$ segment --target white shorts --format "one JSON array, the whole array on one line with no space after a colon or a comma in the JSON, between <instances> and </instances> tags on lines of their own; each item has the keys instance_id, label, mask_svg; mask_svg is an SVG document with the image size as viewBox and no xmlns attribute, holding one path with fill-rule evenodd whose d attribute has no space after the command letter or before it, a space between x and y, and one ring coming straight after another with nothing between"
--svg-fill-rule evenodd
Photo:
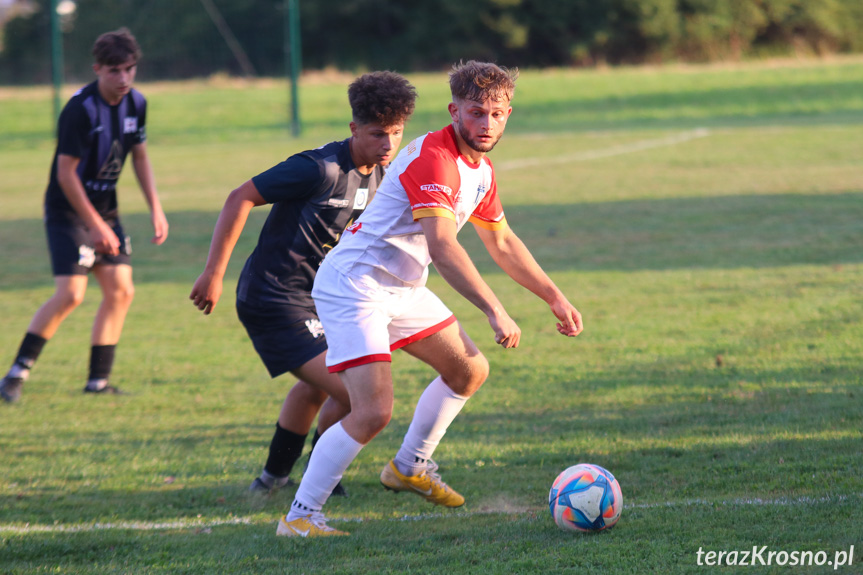
<instances>
[{"instance_id":1,"label":"white shorts","mask_svg":"<svg viewBox=\"0 0 863 575\"><path fill-rule=\"evenodd\" d=\"M318 314L326 333L328 345L326 363L330 372L335 373L352 367L380 361L391 362L391 352L442 330L457 319L438 297L425 287L397 286L384 286L368 276L350 277L329 265L325 260L317 273L312 294Z\"/></svg>"}]
</instances>

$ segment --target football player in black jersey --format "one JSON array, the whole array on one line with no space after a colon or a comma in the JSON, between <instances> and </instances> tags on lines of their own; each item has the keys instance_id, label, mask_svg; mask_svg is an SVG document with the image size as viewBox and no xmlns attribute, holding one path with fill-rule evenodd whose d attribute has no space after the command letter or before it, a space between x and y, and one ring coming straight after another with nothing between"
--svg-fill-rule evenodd
<instances>
[{"instance_id":1,"label":"football player in black jersey","mask_svg":"<svg viewBox=\"0 0 863 575\"><path fill-rule=\"evenodd\" d=\"M44 345L55 333L65 318L83 301L90 271L101 286L102 300L92 328L89 378L83 391L97 393L117 393L118 389L108 382L125 318L134 294L130 261L130 239L125 235L118 213L116 186L127 155L131 151L134 172L150 209L154 235L151 242L160 246L168 236L168 224L158 196L146 145L146 99L132 87L141 53L136 40L126 28L100 35L93 46L95 81L79 90L64 107L58 123L57 144L44 203L46 229L56 291L39 309L33 317L11 368L0 384L0 397L9 402L18 401L23 385Z\"/></svg>"},{"instance_id":2,"label":"football player in black jersey","mask_svg":"<svg viewBox=\"0 0 863 575\"><path fill-rule=\"evenodd\" d=\"M337 243L343 231L366 209L384 175L384 168L395 157L403 136L404 126L414 109L416 90L403 76L392 72L374 72L360 76L349 86L348 95L352 111L351 137L293 155L281 163L247 181L229 194L216 224L205 269L195 283L189 298L207 315L214 310L222 294L224 275L232 252L253 207L273 204L254 250L242 270L236 293L237 313L272 378L289 372L299 380L288 394L282 406L264 469L249 490L263 493L286 484L293 465L300 456L315 417L320 413L317 435L351 411L347 393L338 376L329 373L325 364L326 340L310 294L316 272L326 253ZM345 493L339 485L333 493Z\"/></svg>"}]
</instances>

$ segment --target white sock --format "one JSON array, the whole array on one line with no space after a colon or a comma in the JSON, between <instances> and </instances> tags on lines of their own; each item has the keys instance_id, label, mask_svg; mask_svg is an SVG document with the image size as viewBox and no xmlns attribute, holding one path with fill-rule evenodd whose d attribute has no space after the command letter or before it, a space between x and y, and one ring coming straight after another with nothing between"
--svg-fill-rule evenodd
<instances>
[{"instance_id":1,"label":"white sock","mask_svg":"<svg viewBox=\"0 0 863 575\"><path fill-rule=\"evenodd\" d=\"M289 522L293 520L321 510L345 471L364 446L350 437L340 422L327 429L319 439L312 453L308 468L305 472L286 519Z\"/></svg>"},{"instance_id":2,"label":"white sock","mask_svg":"<svg viewBox=\"0 0 863 575\"><path fill-rule=\"evenodd\" d=\"M87 381L86 387L91 390L95 391L99 391L107 386L108 380L104 378L98 379L91 379Z\"/></svg>"},{"instance_id":3,"label":"white sock","mask_svg":"<svg viewBox=\"0 0 863 575\"><path fill-rule=\"evenodd\" d=\"M28 379L30 373L30 369L22 366L16 362L11 367L8 373L7 372L7 377L12 378L20 378L25 381Z\"/></svg>"},{"instance_id":4,"label":"white sock","mask_svg":"<svg viewBox=\"0 0 863 575\"><path fill-rule=\"evenodd\" d=\"M439 376L431 382L421 396L417 404L412 422L400 448L394 459L397 470L408 476L419 475L426 467L426 463L445 434L448 427L464 406L468 398L454 393Z\"/></svg>"}]
</instances>

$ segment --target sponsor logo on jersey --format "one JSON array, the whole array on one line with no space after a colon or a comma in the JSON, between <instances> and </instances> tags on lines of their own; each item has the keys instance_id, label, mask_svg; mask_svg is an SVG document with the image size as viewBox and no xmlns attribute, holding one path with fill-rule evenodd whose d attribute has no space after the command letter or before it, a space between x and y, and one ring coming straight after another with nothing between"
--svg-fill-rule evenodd
<instances>
[{"instance_id":1,"label":"sponsor logo on jersey","mask_svg":"<svg viewBox=\"0 0 863 575\"><path fill-rule=\"evenodd\" d=\"M124 121L124 134L135 133L138 129L138 122L137 117L126 117Z\"/></svg>"},{"instance_id":2,"label":"sponsor logo on jersey","mask_svg":"<svg viewBox=\"0 0 863 575\"><path fill-rule=\"evenodd\" d=\"M111 190L116 187L116 182L101 182L94 180L89 180L83 184L87 190L98 192L102 192Z\"/></svg>"},{"instance_id":3,"label":"sponsor logo on jersey","mask_svg":"<svg viewBox=\"0 0 863 575\"><path fill-rule=\"evenodd\" d=\"M452 194L452 189L447 186L435 183L422 185L420 187L421 191L432 192L440 192L444 193L449 196L453 195Z\"/></svg>"},{"instance_id":4,"label":"sponsor logo on jersey","mask_svg":"<svg viewBox=\"0 0 863 575\"><path fill-rule=\"evenodd\" d=\"M362 223L360 222L356 222L347 227L345 231L354 234L362 228Z\"/></svg>"},{"instance_id":5,"label":"sponsor logo on jersey","mask_svg":"<svg viewBox=\"0 0 863 575\"><path fill-rule=\"evenodd\" d=\"M122 147L119 140L114 140L112 144L110 152L97 177L100 180L116 180L119 178L123 165L123 158Z\"/></svg>"},{"instance_id":6,"label":"sponsor logo on jersey","mask_svg":"<svg viewBox=\"0 0 863 575\"><path fill-rule=\"evenodd\" d=\"M416 142L416 140L412 140L407 147L407 150L409 155L415 153L417 149Z\"/></svg>"},{"instance_id":7,"label":"sponsor logo on jersey","mask_svg":"<svg viewBox=\"0 0 863 575\"><path fill-rule=\"evenodd\" d=\"M327 203L331 207L343 208L348 207L350 202L346 199L342 199L330 198Z\"/></svg>"}]
</instances>

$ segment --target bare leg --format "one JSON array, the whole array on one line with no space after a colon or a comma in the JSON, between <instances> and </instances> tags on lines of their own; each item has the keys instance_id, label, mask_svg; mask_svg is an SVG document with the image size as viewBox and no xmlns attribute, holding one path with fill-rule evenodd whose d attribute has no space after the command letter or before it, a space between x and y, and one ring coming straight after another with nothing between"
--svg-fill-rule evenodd
<instances>
[{"instance_id":1,"label":"bare leg","mask_svg":"<svg viewBox=\"0 0 863 575\"><path fill-rule=\"evenodd\" d=\"M16 356L7 374L0 381L0 398L7 402L16 402L20 397L24 382L29 378L30 370L36 361L45 344L56 332L63 321L83 300L87 285L87 275L54 276L55 292L37 311L32 319Z\"/></svg>"},{"instance_id":2,"label":"bare leg","mask_svg":"<svg viewBox=\"0 0 863 575\"><path fill-rule=\"evenodd\" d=\"M116 345L119 341L127 313L134 297L134 288L132 280L132 268L128 265L122 264L120 265L99 265L94 268L93 272L99 283L102 291L102 301L96 315L92 330L91 341L92 345Z\"/></svg>"},{"instance_id":3,"label":"bare leg","mask_svg":"<svg viewBox=\"0 0 863 575\"><path fill-rule=\"evenodd\" d=\"M48 340L52 338L61 324L69 314L83 302L88 280L87 275L70 275L68 276L54 276L55 292L39 309L31 320L27 331Z\"/></svg>"},{"instance_id":4,"label":"bare leg","mask_svg":"<svg viewBox=\"0 0 863 575\"><path fill-rule=\"evenodd\" d=\"M276 430L270 445L268 458L260 477L252 483L250 490L260 492L268 491L285 484L294 465L301 455L307 435L323 404L327 406L318 423L324 425L321 432L345 416L350 410L350 404L347 392L338 376L329 372L325 364L325 353L322 353L291 373L301 379L292 388L282 405ZM338 494L345 495L345 491L341 487Z\"/></svg>"}]
</instances>

